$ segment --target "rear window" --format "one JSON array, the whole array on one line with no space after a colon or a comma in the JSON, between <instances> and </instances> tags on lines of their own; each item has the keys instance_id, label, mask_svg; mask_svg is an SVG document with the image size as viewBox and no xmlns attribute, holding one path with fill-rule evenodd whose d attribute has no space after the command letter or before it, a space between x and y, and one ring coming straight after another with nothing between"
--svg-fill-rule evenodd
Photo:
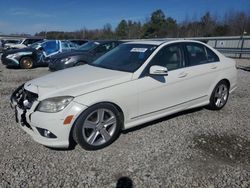
<instances>
[{"instance_id":1,"label":"rear window","mask_svg":"<svg viewBox=\"0 0 250 188\"><path fill-rule=\"evenodd\" d=\"M219 57L210 49L206 47L207 56L208 62L215 62L219 61Z\"/></svg>"}]
</instances>

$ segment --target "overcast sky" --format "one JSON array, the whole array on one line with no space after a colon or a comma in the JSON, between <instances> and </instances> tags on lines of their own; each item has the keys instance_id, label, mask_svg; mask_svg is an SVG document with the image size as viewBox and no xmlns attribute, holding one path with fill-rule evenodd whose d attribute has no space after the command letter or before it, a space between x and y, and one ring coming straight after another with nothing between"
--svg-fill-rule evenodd
<instances>
[{"instance_id":1,"label":"overcast sky","mask_svg":"<svg viewBox=\"0 0 250 188\"><path fill-rule=\"evenodd\" d=\"M80 0L3 0L0 3L0 33L8 34L13 33L25 33L34 34L34 32L56 30L72 31L86 27L87 29L102 28L106 23L110 23L114 28L121 19L130 19L136 21L144 21L151 16L149 15L154 11L158 9L162 9L166 16L170 16L180 22L187 18L192 19L197 19L207 11L208 11L220 18L225 12L240 11L250 12L250 0L126 0L122 1L118 0L88 0L86 1Z\"/></svg>"}]
</instances>

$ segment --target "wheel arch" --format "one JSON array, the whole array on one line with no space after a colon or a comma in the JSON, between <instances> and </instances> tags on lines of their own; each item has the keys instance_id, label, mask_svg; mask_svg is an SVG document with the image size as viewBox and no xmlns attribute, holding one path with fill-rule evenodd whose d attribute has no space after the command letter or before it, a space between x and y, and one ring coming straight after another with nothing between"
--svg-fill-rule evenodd
<instances>
[{"instance_id":1,"label":"wheel arch","mask_svg":"<svg viewBox=\"0 0 250 188\"><path fill-rule=\"evenodd\" d=\"M78 66L79 63L85 63L81 65L83 65L89 63L87 61L83 60L77 60L74 64L73 66Z\"/></svg>"},{"instance_id":2,"label":"wheel arch","mask_svg":"<svg viewBox=\"0 0 250 188\"><path fill-rule=\"evenodd\" d=\"M28 57L32 59L34 62L34 58L32 54L26 54L28 55L24 55L19 58L19 65L20 63L21 62L23 58L27 58Z\"/></svg>"},{"instance_id":3,"label":"wheel arch","mask_svg":"<svg viewBox=\"0 0 250 188\"><path fill-rule=\"evenodd\" d=\"M92 104L85 109L81 112L79 113L78 117L77 117L72 125L71 130L70 128L69 141L69 148L70 148L74 147L76 143L73 137L73 131L77 121L81 114L83 113L89 108L96 105L103 104L109 104L114 106L118 111L120 115L121 120L123 124L122 129L124 129L124 113L121 107L113 102L105 101L101 102L99 102Z\"/></svg>"},{"instance_id":4,"label":"wheel arch","mask_svg":"<svg viewBox=\"0 0 250 188\"><path fill-rule=\"evenodd\" d=\"M224 78L225 79L220 80L218 83L222 81L225 81L227 84L229 91L230 89L230 85L231 87L230 81L228 79Z\"/></svg>"},{"instance_id":5,"label":"wheel arch","mask_svg":"<svg viewBox=\"0 0 250 188\"><path fill-rule=\"evenodd\" d=\"M208 97L210 98L214 89L219 82L224 81L226 82L229 90L230 90L231 84L229 80L230 79L225 78L221 78L221 79L216 80L211 86L209 90Z\"/></svg>"},{"instance_id":6,"label":"wheel arch","mask_svg":"<svg viewBox=\"0 0 250 188\"><path fill-rule=\"evenodd\" d=\"M32 64L33 64L31 68L33 68L35 65L35 57L34 59L33 54L26 54L22 56L21 56L18 61L20 68L21 66L21 61L25 58L31 58L32 62Z\"/></svg>"}]
</instances>

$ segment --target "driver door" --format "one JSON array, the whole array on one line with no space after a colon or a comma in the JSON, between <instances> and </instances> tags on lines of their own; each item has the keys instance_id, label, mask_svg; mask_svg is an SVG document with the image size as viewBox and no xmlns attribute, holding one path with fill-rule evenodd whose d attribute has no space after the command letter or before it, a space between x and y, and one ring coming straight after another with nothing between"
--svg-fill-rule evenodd
<instances>
[{"instance_id":1,"label":"driver door","mask_svg":"<svg viewBox=\"0 0 250 188\"><path fill-rule=\"evenodd\" d=\"M182 46L179 44L174 44L163 47L154 57L146 69L146 75L138 79L138 85L137 83L139 93L138 106L139 107L138 114L138 118L153 115L159 113L174 111L185 107L185 102L190 100L190 95L186 94L189 86L186 83L185 62L184 54ZM168 70L168 75L149 75L149 70L152 65L157 65L166 67Z\"/></svg>"}]
</instances>

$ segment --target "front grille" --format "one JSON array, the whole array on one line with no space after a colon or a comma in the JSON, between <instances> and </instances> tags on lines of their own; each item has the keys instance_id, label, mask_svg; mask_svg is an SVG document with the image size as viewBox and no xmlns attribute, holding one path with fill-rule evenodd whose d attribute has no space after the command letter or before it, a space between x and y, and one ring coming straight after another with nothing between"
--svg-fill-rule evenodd
<instances>
[{"instance_id":1,"label":"front grille","mask_svg":"<svg viewBox=\"0 0 250 188\"><path fill-rule=\"evenodd\" d=\"M17 104L19 108L24 109L30 109L32 106L34 101L36 101L38 97L38 94L28 91L24 89L24 85L21 86L15 90L11 97L11 100L14 100Z\"/></svg>"}]
</instances>

